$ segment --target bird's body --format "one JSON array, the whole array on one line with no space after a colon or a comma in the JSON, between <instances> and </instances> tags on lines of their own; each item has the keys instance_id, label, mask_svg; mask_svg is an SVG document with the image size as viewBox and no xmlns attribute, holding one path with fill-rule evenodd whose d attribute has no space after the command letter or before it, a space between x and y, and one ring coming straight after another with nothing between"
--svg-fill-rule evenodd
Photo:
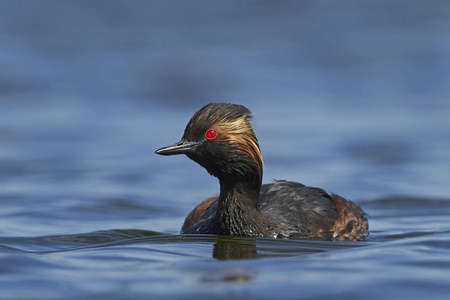
<instances>
[{"instance_id":1,"label":"bird's body","mask_svg":"<svg viewBox=\"0 0 450 300\"><path fill-rule=\"evenodd\" d=\"M258 232L251 229L240 228L241 222L236 222L235 230L223 231L218 231L218 227L213 222L216 216L219 203L219 196L210 197L197 206L186 218L180 233L191 234L197 234L202 233L232 235L259 236L279 238L325 240L361 240L368 236L368 222L362 209L352 202L334 194L330 195L323 190L318 188L307 187L297 182L278 181L274 183L262 185L259 202L262 219L260 222L265 225L265 230Z\"/></svg>"},{"instance_id":2,"label":"bird's body","mask_svg":"<svg viewBox=\"0 0 450 300\"><path fill-rule=\"evenodd\" d=\"M182 139L179 143L159 149L156 153L164 155L184 154L202 166L212 175L220 180L220 194L203 201L187 216L181 231L187 234L209 234L302 239L340 240L362 240L368 236L368 222L362 209L352 202L334 194L329 195L323 189L308 187L296 182L283 181L262 185L262 158L257 140L249 121L251 117L249 110L240 105L221 103L210 103L194 114L187 126Z\"/></svg>"}]
</instances>

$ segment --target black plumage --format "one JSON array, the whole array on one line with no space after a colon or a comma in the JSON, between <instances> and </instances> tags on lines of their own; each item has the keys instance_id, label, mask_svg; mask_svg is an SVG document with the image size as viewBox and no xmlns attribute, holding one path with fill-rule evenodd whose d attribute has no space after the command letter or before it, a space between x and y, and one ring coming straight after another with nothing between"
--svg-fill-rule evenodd
<instances>
[{"instance_id":1,"label":"black plumage","mask_svg":"<svg viewBox=\"0 0 450 300\"><path fill-rule=\"evenodd\" d=\"M351 240L361 240L368 236L368 222L362 209L352 202L334 194L330 195L320 188L307 187L297 182L281 181L270 184L261 185L263 162L257 139L250 124L251 114L249 110L241 105L222 103L210 103L195 113L187 125L181 141L173 145L156 150L156 154L167 155L184 154L202 166L212 175L220 180L220 195L211 197L197 206L187 217L181 231L188 234L198 233L223 235L254 236L281 238Z\"/></svg>"}]
</instances>

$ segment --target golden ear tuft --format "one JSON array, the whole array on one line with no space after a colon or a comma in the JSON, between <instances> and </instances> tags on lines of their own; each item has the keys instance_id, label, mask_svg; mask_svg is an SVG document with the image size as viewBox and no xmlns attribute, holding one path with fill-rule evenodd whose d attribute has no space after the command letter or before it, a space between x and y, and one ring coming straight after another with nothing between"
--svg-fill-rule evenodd
<instances>
[{"instance_id":1,"label":"golden ear tuft","mask_svg":"<svg viewBox=\"0 0 450 300\"><path fill-rule=\"evenodd\" d=\"M262 178L262 173L263 161L258 142L251 125L248 120L250 116L249 115L245 115L241 117L231 121L222 120L218 120L213 126L220 134L217 141L236 145L240 151L249 156L254 162L258 168L258 172Z\"/></svg>"}]
</instances>

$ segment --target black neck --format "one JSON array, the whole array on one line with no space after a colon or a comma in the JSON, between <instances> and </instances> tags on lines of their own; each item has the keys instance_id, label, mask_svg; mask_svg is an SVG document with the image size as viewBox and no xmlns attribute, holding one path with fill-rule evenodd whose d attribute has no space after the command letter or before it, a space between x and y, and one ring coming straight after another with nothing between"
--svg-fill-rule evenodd
<instances>
[{"instance_id":1,"label":"black neck","mask_svg":"<svg viewBox=\"0 0 450 300\"><path fill-rule=\"evenodd\" d=\"M265 222L259 207L259 198L261 182L258 176L248 176L247 179L229 180L220 180L220 192L219 203L214 226L218 229L218 234L228 235L251 236L263 236L266 230Z\"/></svg>"}]
</instances>

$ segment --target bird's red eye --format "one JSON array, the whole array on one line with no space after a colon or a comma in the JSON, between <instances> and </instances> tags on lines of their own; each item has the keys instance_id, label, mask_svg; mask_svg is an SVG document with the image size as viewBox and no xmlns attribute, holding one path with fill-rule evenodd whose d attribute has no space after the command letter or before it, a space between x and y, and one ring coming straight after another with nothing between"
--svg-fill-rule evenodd
<instances>
[{"instance_id":1,"label":"bird's red eye","mask_svg":"<svg viewBox=\"0 0 450 300\"><path fill-rule=\"evenodd\" d=\"M218 132L214 129L210 129L206 131L205 135L206 139L211 140L216 138L218 134Z\"/></svg>"}]
</instances>

